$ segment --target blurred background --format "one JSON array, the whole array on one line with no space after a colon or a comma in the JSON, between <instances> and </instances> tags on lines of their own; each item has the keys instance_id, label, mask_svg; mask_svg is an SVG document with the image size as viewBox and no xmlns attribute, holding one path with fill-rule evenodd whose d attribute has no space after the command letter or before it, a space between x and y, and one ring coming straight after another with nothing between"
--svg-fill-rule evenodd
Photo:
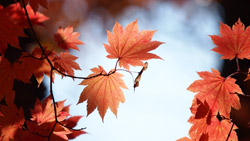
<instances>
[{"instance_id":1,"label":"blurred background","mask_svg":"<svg viewBox=\"0 0 250 141\"><path fill-rule=\"evenodd\" d=\"M84 115L78 124L77 128L87 127L88 134L81 135L74 140L99 141L172 141L188 135L188 132L191 125L187 122L191 114L189 109L191 105L194 94L186 90L191 83L199 78L196 72L201 71L211 71L211 67L217 69L221 72L224 77L236 71L235 60L229 61L220 60L220 55L209 50L215 47L208 35L212 35L219 34L219 20L231 26L240 18L243 23L248 26L250 22L249 14L250 10L249 5L246 1L242 0L234 1L236 0L48 0L49 5L47 10L42 8L39 10L51 19L46 24L46 30L42 27L35 28L43 44L49 47L53 45L53 35L59 26L66 27L73 24L74 31L81 33L80 38L86 45L79 46L80 52L76 51L71 51L75 56L79 57L78 62L82 70L75 73L78 76L86 76L91 73L90 69L99 65L103 66L108 71L114 67L115 61L107 58L103 43L107 43L106 30L112 31L113 26L117 20L123 27L138 18L139 30L157 30L153 39L165 43L152 52L163 58L163 60L152 60L148 61L149 67L143 74L140 85L134 92L133 87L133 80L129 74L123 73L125 82L130 90L124 90L126 101L119 106L117 118L109 109L106 115L103 123L97 110L87 117L86 102L82 104L76 105L84 86L77 85L82 81L68 78L61 79L61 76L56 76L55 82L53 86L55 96L58 101L67 99L66 104L71 104L71 115ZM238 127L237 133L240 140L249 140L249 127L248 123L250 118L249 114L249 98L241 97L242 107L241 111L233 111L231 116ZM244 76L237 76L238 83L247 95L249 91L249 82L243 82ZM243 70L247 71L249 67L249 62L240 60L240 64ZM43 86L46 92L48 77ZM139 71L142 68L132 68L131 70ZM2 3L8 4L7 0L5 0ZM25 44L33 41L31 40L23 43Z\"/></svg>"}]
</instances>

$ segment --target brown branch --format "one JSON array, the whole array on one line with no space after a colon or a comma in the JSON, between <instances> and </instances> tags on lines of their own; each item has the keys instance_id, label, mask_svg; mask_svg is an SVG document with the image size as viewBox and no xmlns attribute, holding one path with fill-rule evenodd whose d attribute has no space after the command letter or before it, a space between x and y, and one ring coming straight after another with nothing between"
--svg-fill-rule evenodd
<instances>
[{"instance_id":1,"label":"brown branch","mask_svg":"<svg viewBox=\"0 0 250 141\"><path fill-rule=\"evenodd\" d=\"M31 57L35 59L40 59L38 60L46 59L49 64L51 68L50 75L50 93L52 97L53 104L55 117L55 123L52 128L52 129L47 137L48 137L48 140L50 140L50 138L55 128L57 123L65 127L67 127L66 126L59 122L57 118L57 113L56 104L53 92L52 85L53 87L53 81L52 83L53 77L53 72L54 70L63 75L68 77L80 79L89 79L100 76L100 75L107 76L112 74L116 72L117 64L118 66L119 58L117 61L115 65L115 70L110 73L106 74L102 74L102 72L99 74L93 76L87 77L80 77L76 76L68 75L60 71L53 66L52 61L47 57L49 56L51 52L47 55L45 50L38 38L35 31L34 30L33 26L30 20L30 18L25 5L25 1L23 0L19 1L21 2L24 8L28 23L36 41L38 44L38 45L42 52L42 54L40 58L37 58L31 55L29 56L23 56L26 57ZM87 129L85 128L77 129L69 128L69 129L78 131L80 130Z\"/></svg>"},{"instance_id":2,"label":"brown branch","mask_svg":"<svg viewBox=\"0 0 250 141\"><path fill-rule=\"evenodd\" d=\"M55 128L57 123L58 123L57 114L56 104L54 96L52 86L53 86L52 82L53 83L52 81L53 77L52 79L53 75L53 67L51 67L50 76L50 93L52 97L54 110L55 118L55 122L53 126L51 131L48 136L48 140L50 140L50 136L51 136Z\"/></svg>"}]
</instances>

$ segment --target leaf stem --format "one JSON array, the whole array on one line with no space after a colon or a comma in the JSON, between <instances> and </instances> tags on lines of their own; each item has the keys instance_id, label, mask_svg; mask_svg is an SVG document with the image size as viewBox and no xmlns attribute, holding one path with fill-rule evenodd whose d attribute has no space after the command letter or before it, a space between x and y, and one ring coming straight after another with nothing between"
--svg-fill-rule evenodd
<instances>
[{"instance_id":1,"label":"leaf stem","mask_svg":"<svg viewBox=\"0 0 250 141\"><path fill-rule=\"evenodd\" d=\"M236 57L236 62L237 68L237 72L240 72L240 69L238 57Z\"/></svg>"}]
</instances>

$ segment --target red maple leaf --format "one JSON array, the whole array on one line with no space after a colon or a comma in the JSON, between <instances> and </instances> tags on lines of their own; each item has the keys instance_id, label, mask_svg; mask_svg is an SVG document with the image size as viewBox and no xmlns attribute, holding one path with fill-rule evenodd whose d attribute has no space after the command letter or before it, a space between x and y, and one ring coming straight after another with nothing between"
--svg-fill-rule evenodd
<instances>
[{"instance_id":1,"label":"red maple leaf","mask_svg":"<svg viewBox=\"0 0 250 141\"><path fill-rule=\"evenodd\" d=\"M231 60L235 58L236 57L240 59L245 59L243 58L250 59L250 27L245 28L244 24L238 18L238 21L233 26L231 31L231 29L228 25L221 23L220 28L220 32L221 36L215 35L210 36L213 41L214 44L218 46L214 48L212 50L222 55L221 59L229 59Z\"/></svg>"},{"instance_id":2,"label":"red maple leaf","mask_svg":"<svg viewBox=\"0 0 250 141\"><path fill-rule=\"evenodd\" d=\"M74 71L73 69L77 70L81 70L80 66L74 61L79 57L74 57L76 56L72 55L68 52L63 52L58 56L53 59L54 65L54 67L60 71L69 75L74 76ZM62 76L64 76L63 74Z\"/></svg>"},{"instance_id":3,"label":"red maple leaf","mask_svg":"<svg viewBox=\"0 0 250 141\"><path fill-rule=\"evenodd\" d=\"M89 79L86 79L81 82L80 85L87 85L84 89L79 99L78 104L83 102L87 100L87 109L88 115L93 112L97 107L99 112L99 113L102 118L103 119L108 108L109 107L114 114L117 115L117 109L119 105L119 102L124 102L125 100L124 95L121 89L122 88L127 89L127 88L124 82L121 78L123 75L119 73L115 72L115 73L108 75L103 75ZM87 77L89 77L100 74L101 73L103 74L107 74L105 70L100 66L96 68L91 69L93 73L92 74Z\"/></svg>"},{"instance_id":4,"label":"red maple leaf","mask_svg":"<svg viewBox=\"0 0 250 141\"><path fill-rule=\"evenodd\" d=\"M64 29L61 27L60 26L56 33L55 35L54 33L54 40L57 42L58 46L59 47L63 49L68 50L71 48L72 49L78 50L79 52L79 48L75 45L80 45L84 44L83 42L78 39L77 39L80 35L81 34L77 32L73 32L73 27L71 26L69 26Z\"/></svg>"},{"instance_id":5,"label":"red maple leaf","mask_svg":"<svg viewBox=\"0 0 250 141\"><path fill-rule=\"evenodd\" d=\"M14 100L13 97L14 99L13 93L13 89L14 79L20 80L26 83L30 82L29 80L31 76L31 75L24 73L25 71L19 62L14 62L13 64L9 62L6 58L2 58L1 62L0 63L0 77L1 75L0 84L0 100L2 100L5 96L5 100L9 101Z\"/></svg>"},{"instance_id":6,"label":"red maple leaf","mask_svg":"<svg viewBox=\"0 0 250 141\"><path fill-rule=\"evenodd\" d=\"M0 139L4 141L11 140L12 140L16 137L13 137L20 132L21 132L22 128L23 124L24 126L24 121L25 121L22 108L18 109L13 103L11 105L9 102L9 106L0 105L1 112L0 119Z\"/></svg>"},{"instance_id":7,"label":"red maple leaf","mask_svg":"<svg viewBox=\"0 0 250 141\"><path fill-rule=\"evenodd\" d=\"M28 20L27 19L24 8L21 8L19 3L15 3L10 5L4 9L6 13L6 15L10 17L10 18L14 23L19 25L24 28L29 28ZM30 6L28 4L26 7L30 20L33 26L34 25L43 25L43 22L49 19L48 17L47 17L43 14L38 12L34 13Z\"/></svg>"},{"instance_id":8,"label":"red maple leaf","mask_svg":"<svg viewBox=\"0 0 250 141\"><path fill-rule=\"evenodd\" d=\"M203 104L199 99L195 98L193 101L192 105L190 109L192 114L194 114L189 118L188 122L192 124L193 124L190 129L189 132L189 136L190 136L192 140L201 140L201 138L205 138L207 135L207 130L206 132L207 127L211 124L211 112L208 104L205 100Z\"/></svg>"},{"instance_id":9,"label":"red maple leaf","mask_svg":"<svg viewBox=\"0 0 250 141\"><path fill-rule=\"evenodd\" d=\"M18 36L20 36L24 37L25 35L23 31L23 28L19 25L15 24L7 14L3 7L0 4L0 53L3 57L7 48L7 44L9 44L14 47L19 48L19 43Z\"/></svg>"},{"instance_id":10,"label":"red maple leaf","mask_svg":"<svg viewBox=\"0 0 250 141\"><path fill-rule=\"evenodd\" d=\"M18 140L29 141L33 141L34 139L37 141L48 141L48 136L50 133L53 127L55 122L46 122L42 124L38 124L35 122L30 121L26 121L27 126L28 130L26 130L22 131L22 134L16 139ZM56 124L55 128L54 128L53 132L50 137L50 140L55 141L67 141L68 139L67 135L71 133L72 132L68 129L60 125L61 124Z\"/></svg>"},{"instance_id":11,"label":"red maple leaf","mask_svg":"<svg viewBox=\"0 0 250 141\"><path fill-rule=\"evenodd\" d=\"M25 35L23 31L23 28L29 28L28 22L27 19L25 12L23 8L21 8L19 3L14 3L16 4L12 4L5 8L4 9L1 5L0 8L0 54L4 55L5 51L7 48L7 44L9 44L14 47L19 48L19 43L18 36L24 37ZM42 14L38 12L36 14L31 10L30 6L26 6L32 24L35 25L43 25L43 22L49 19L48 18Z\"/></svg>"},{"instance_id":12,"label":"red maple leaf","mask_svg":"<svg viewBox=\"0 0 250 141\"><path fill-rule=\"evenodd\" d=\"M110 54L106 57L113 59L119 59L119 66L129 70L129 65L136 66L144 66L144 63L141 61L152 59L161 59L160 57L152 53L148 53L148 52L157 48L159 48L157 47L163 43L161 42L155 41L151 41L152 38L155 32L156 31L144 31L138 32L138 27L137 20L127 25L124 30L122 26L117 22L115 24L113 28L113 34L109 31L107 31L107 39L110 45L106 44L104 44L106 51Z\"/></svg>"},{"instance_id":13,"label":"red maple leaf","mask_svg":"<svg viewBox=\"0 0 250 141\"><path fill-rule=\"evenodd\" d=\"M240 106L239 97L236 95L231 93L237 93L241 94L243 93L240 88L235 82L236 81L234 78L228 77L227 78L221 77L219 71L212 69L212 73L206 71L202 72L198 72L198 75L202 78L201 80L197 80L190 85L187 89L193 92L199 92L194 96L203 102L206 100L209 106L212 111L212 115L217 115L218 112L220 112L220 115L225 116L223 117L229 118L230 110L231 112L231 107L238 109L242 106Z\"/></svg>"}]
</instances>

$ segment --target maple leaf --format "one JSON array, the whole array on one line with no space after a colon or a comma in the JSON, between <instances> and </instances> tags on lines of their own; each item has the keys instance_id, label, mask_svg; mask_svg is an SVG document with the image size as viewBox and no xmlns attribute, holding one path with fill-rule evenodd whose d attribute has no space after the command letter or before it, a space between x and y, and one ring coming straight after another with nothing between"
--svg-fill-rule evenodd
<instances>
[{"instance_id":1,"label":"maple leaf","mask_svg":"<svg viewBox=\"0 0 250 141\"><path fill-rule=\"evenodd\" d=\"M40 58L42 56L42 52L40 48L38 47L36 47L32 52L31 54L24 52L22 54L18 61L21 62L21 65L25 71L22 73L26 73L30 75L34 74L35 77L38 83L38 87L39 87L43 80L44 76L44 74L50 77L51 67L47 60L43 57L45 59L37 59ZM48 58L51 60L53 60L56 54L54 51L50 51L45 48L45 52ZM52 81L54 81L54 73L53 71L52 77ZM52 61L52 65L54 65L54 62ZM31 57L32 56L34 57Z\"/></svg>"},{"instance_id":2,"label":"maple leaf","mask_svg":"<svg viewBox=\"0 0 250 141\"><path fill-rule=\"evenodd\" d=\"M207 132L209 137L209 140L224 141L226 140L229 132L231 128L232 124L231 122L225 119L220 121L215 117L214 116L211 120L211 126L210 124L207 128ZM233 141L238 141L238 140L235 130L232 130L231 132L228 140ZM234 125L233 129L237 129L238 128Z\"/></svg>"},{"instance_id":3,"label":"maple leaf","mask_svg":"<svg viewBox=\"0 0 250 141\"><path fill-rule=\"evenodd\" d=\"M74 61L79 57L74 57L76 56L72 55L68 52L61 52L59 56L54 58L53 60L54 64L54 67L60 71L69 75L74 76L74 71L73 69L77 70L81 70L80 66ZM64 76L63 74L62 76Z\"/></svg>"},{"instance_id":4,"label":"maple leaf","mask_svg":"<svg viewBox=\"0 0 250 141\"><path fill-rule=\"evenodd\" d=\"M26 121L27 126L28 130L24 130L22 133L22 135L18 138L19 140L32 141L35 139L39 141L46 141L48 140L48 136L50 133L55 123L56 122L47 122L42 124L38 124L35 122L30 121ZM67 135L71 133L68 129L64 127L59 124L56 124L52 134L51 133L50 140L57 141L66 141L68 140Z\"/></svg>"},{"instance_id":5,"label":"maple leaf","mask_svg":"<svg viewBox=\"0 0 250 141\"><path fill-rule=\"evenodd\" d=\"M78 50L79 52L79 48L75 45L80 45L84 44L83 42L78 39L77 39L80 35L81 34L77 32L73 32L73 27L71 26L69 26L64 29L61 27L60 26L56 33L55 35L54 33L54 39L57 43L59 47L63 49L68 50L71 48L72 49Z\"/></svg>"},{"instance_id":6,"label":"maple leaf","mask_svg":"<svg viewBox=\"0 0 250 141\"><path fill-rule=\"evenodd\" d=\"M190 129L189 132L189 136L190 136L192 140L201 140L201 138L206 138L207 134L206 135L207 129L206 131L207 127L211 124L211 119L212 117L210 109L207 102L205 100L203 104L199 99L195 98L194 99L192 105L190 109L192 114L194 114L189 118L188 122L192 124L193 124Z\"/></svg>"},{"instance_id":7,"label":"maple leaf","mask_svg":"<svg viewBox=\"0 0 250 141\"><path fill-rule=\"evenodd\" d=\"M215 35L210 36L214 44L218 46L212 49L212 50L222 55L221 59L229 59L231 60L235 58L236 57L240 59L242 59L247 58L245 59L250 59L250 27L247 27L245 30L245 26L238 18L238 21L233 26L231 31L231 29L228 25L221 23L220 28L220 32L221 36Z\"/></svg>"},{"instance_id":8,"label":"maple leaf","mask_svg":"<svg viewBox=\"0 0 250 141\"><path fill-rule=\"evenodd\" d=\"M0 134L1 140L5 141L6 140L13 140L15 135L22 130L22 126L24 125L24 121L25 121L22 108L18 109L13 103L11 104L8 105L10 106L6 106L2 105L0 106L2 115L0 115Z\"/></svg>"},{"instance_id":9,"label":"maple leaf","mask_svg":"<svg viewBox=\"0 0 250 141\"><path fill-rule=\"evenodd\" d=\"M225 78L221 76L219 71L212 69L212 73L206 71L202 72L198 72L198 75L202 78L201 80L197 80L190 85L187 89L190 91L195 92L199 92L194 96L203 102L206 100L211 110L213 115L217 115L218 112L220 112L220 115L225 116L223 117L229 118L229 114L231 110L231 106L232 107L236 109L240 109L241 105L240 106L239 97L236 95L231 93L237 93L241 94L243 93L240 88L237 84L235 84L236 79L229 77Z\"/></svg>"},{"instance_id":10,"label":"maple leaf","mask_svg":"<svg viewBox=\"0 0 250 141\"><path fill-rule=\"evenodd\" d=\"M32 118L29 119L32 121L26 121L27 127L17 139L22 140L32 140L35 138L40 141L44 141L48 140L48 136L52 130L54 125L56 125L50 137L50 140L59 140L65 141L69 139L72 139L80 135L86 133L83 131L75 131L71 129L77 124L77 123L81 116L76 116L66 119L69 115L69 106L64 106L65 99L64 101L61 101L54 103L57 107L57 119L60 123L55 124L56 120L55 122L54 106L52 102L52 98L53 97L49 96L48 97L44 99L42 103L37 99L33 109L31 109L31 114Z\"/></svg>"},{"instance_id":11,"label":"maple leaf","mask_svg":"<svg viewBox=\"0 0 250 141\"><path fill-rule=\"evenodd\" d=\"M119 105L119 102L124 102L125 100L124 95L121 89L122 88L127 89L127 88L124 82L121 78L123 75L119 73L115 72L115 73L108 75L102 75L90 79L86 79L81 82L80 85L87 85L84 89L79 99L78 104L83 102L87 100L87 109L88 115L93 112L97 107L99 112L99 113L102 118L103 119L108 108L109 107L114 114L117 115L117 109ZM97 68L90 69L93 73L87 77L89 77L100 74L100 73L105 74L107 74L105 70L100 66Z\"/></svg>"},{"instance_id":12,"label":"maple leaf","mask_svg":"<svg viewBox=\"0 0 250 141\"><path fill-rule=\"evenodd\" d=\"M10 44L12 46L20 49L19 43L18 36L24 37L25 35L21 26L14 23L13 22L7 14L3 7L0 4L0 53L3 57L7 48L7 44Z\"/></svg>"},{"instance_id":13,"label":"maple leaf","mask_svg":"<svg viewBox=\"0 0 250 141\"><path fill-rule=\"evenodd\" d=\"M39 7L39 5L40 5L45 8L47 9L48 8L48 4L47 0L24 0L24 1L26 5L29 4L34 11L35 12L37 12Z\"/></svg>"},{"instance_id":14,"label":"maple leaf","mask_svg":"<svg viewBox=\"0 0 250 141\"><path fill-rule=\"evenodd\" d=\"M31 75L26 74L25 71L22 66L18 62L14 62L13 64L9 62L6 58L2 58L1 62L0 63L0 77L1 75L0 84L0 100L2 100L5 96L5 100L9 101L14 100L13 93L13 89L14 79L20 80L26 83L30 82L29 80L31 76Z\"/></svg>"},{"instance_id":15,"label":"maple leaf","mask_svg":"<svg viewBox=\"0 0 250 141\"><path fill-rule=\"evenodd\" d=\"M54 107L51 96L48 96L48 97L44 99L42 103L37 98L37 100L34 106L34 109L31 109L31 116L32 116L31 120L36 122L40 125L47 122L51 122L55 121ZM58 121L62 121L66 119L67 115L68 116L70 115L66 112L63 112L64 105L65 99L64 101L60 101L56 103L57 109L57 117Z\"/></svg>"},{"instance_id":16,"label":"maple leaf","mask_svg":"<svg viewBox=\"0 0 250 141\"><path fill-rule=\"evenodd\" d=\"M19 3L15 3L10 5L4 9L6 13L6 15L10 17L10 18L14 23L19 25L24 28L29 28L28 20L27 19L24 8L21 8L20 4ZM49 19L49 18L45 16L45 15L38 12L34 13L30 6L28 4L26 7L30 20L33 26L34 25L43 25L43 22Z\"/></svg>"},{"instance_id":17,"label":"maple leaf","mask_svg":"<svg viewBox=\"0 0 250 141\"><path fill-rule=\"evenodd\" d=\"M108 43L111 45L105 44L104 45L104 46L108 54L107 57L113 59L119 59L119 66L129 70L129 65L136 66L142 66L144 65L142 61L152 59L161 59L160 57L152 53L148 53L148 52L157 48L159 48L157 47L163 43L164 42L152 41L151 40L152 38L155 32L156 31L144 31L138 32L138 27L137 20L125 26L125 30L123 30L123 28L117 21L115 24L113 28L113 34L109 31L107 31L107 37Z\"/></svg>"}]
</instances>

